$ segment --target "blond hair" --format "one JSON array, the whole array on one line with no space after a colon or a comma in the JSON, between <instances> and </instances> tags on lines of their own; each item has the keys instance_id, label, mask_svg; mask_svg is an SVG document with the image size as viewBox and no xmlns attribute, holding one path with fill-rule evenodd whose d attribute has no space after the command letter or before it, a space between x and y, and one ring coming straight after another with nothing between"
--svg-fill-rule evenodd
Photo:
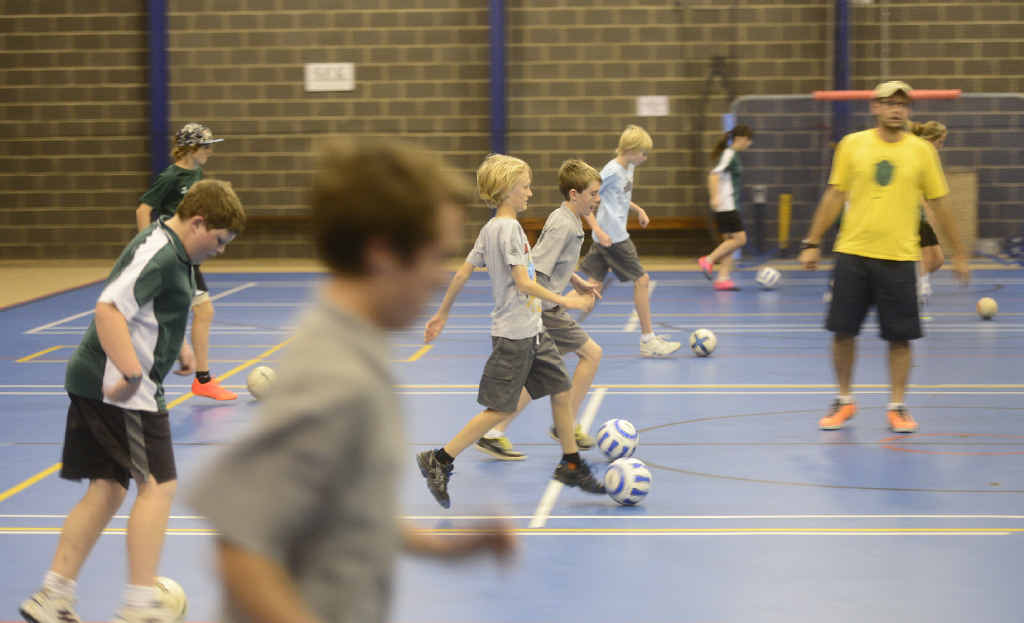
<instances>
[{"instance_id":1,"label":"blond hair","mask_svg":"<svg viewBox=\"0 0 1024 623\"><path fill-rule=\"evenodd\" d=\"M576 159L571 159L563 162L560 167L558 172L559 184L559 189L563 197L568 200L570 191L575 190L580 194L588 187L591 182L601 182L601 177L597 170L582 160Z\"/></svg>"},{"instance_id":2,"label":"blond hair","mask_svg":"<svg viewBox=\"0 0 1024 623\"><path fill-rule=\"evenodd\" d=\"M174 163L178 162L202 148L209 145L177 145L172 148L170 154Z\"/></svg>"},{"instance_id":3,"label":"blond hair","mask_svg":"<svg viewBox=\"0 0 1024 623\"><path fill-rule=\"evenodd\" d=\"M912 122L910 125L910 131L914 134L930 142L934 143L945 138L948 132L946 126L939 122L933 120L924 123Z\"/></svg>"},{"instance_id":4,"label":"blond hair","mask_svg":"<svg viewBox=\"0 0 1024 623\"><path fill-rule=\"evenodd\" d=\"M476 171L478 196L491 208L497 208L507 196L510 189L523 175L532 176L532 170L526 162L518 158L502 154L491 154L483 162Z\"/></svg>"},{"instance_id":5,"label":"blond hair","mask_svg":"<svg viewBox=\"0 0 1024 623\"><path fill-rule=\"evenodd\" d=\"M204 217L207 229L226 229L238 235L244 230L247 217L240 200L229 182L207 178L192 185L176 209L176 216L183 221L198 216Z\"/></svg>"},{"instance_id":6,"label":"blond hair","mask_svg":"<svg viewBox=\"0 0 1024 623\"><path fill-rule=\"evenodd\" d=\"M323 146L314 172L309 200L312 214L312 227L318 254L333 272L353 276L367 275L366 249L373 240L381 241L403 261L411 262L417 252L440 238L439 219L443 204L452 203L460 206L472 201L472 188L465 176L451 168L440 155L423 147L399 140L352 136L332 139Z\"/></svg>"},{"instance_id":7,"label":"blond hair","mask_svg":"<svg viewBox=\"0 0 1024 623\"><path fill-rule=\"evenodd\" d=\"M627 126L620 136L619 143L616 152L620 155L632 151L639 151L643 152L650 151L653 147L653 141L650 135L646 130L639 126L631 124Z\"/></svg>"}]
</instances>

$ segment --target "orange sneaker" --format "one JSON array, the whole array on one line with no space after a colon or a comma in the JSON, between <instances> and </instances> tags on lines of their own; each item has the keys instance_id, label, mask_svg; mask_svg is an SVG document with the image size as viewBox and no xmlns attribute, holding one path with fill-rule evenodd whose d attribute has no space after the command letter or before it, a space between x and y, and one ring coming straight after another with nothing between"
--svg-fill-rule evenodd
<instances>
[{"instance_id":1,"label":"orange sneaker","mask_svg":"<svg viewBox=\"0 0 1024 623\"><path fill-rule=\"evenodd\" d=\"M215 378L206 383L200 383L198 379L194 379L191 386L191 393L196 396L206 397L221 401L228 401L237 399L237 394L226 389L221 386Z\"/></svg>"},{"instance_id":2,"label":"orange sneaker","mask_svg":"<svg viewBox=\"0 0 1024 623\"><path fill-rule=\"evenodd\" d=\"M837 430L843 427L846 422L855 416L857 409L855 403L841 404L838 400L834 400L831 407L831 411L829 415L824 417L819 420L819 428L823 430Z\"/></svg>"},{"instance_id":3,"label":"orange sneaker","mask_svg":"<svg viewBox=\"0 0 1024 623\"><path fill-rule=\"evenodd\" d=\"M905 406L900 406L895 409L891 409L887 411L887 417L890 429L894 432L899 433L912 433L917 431L918 425L909 413Z\"/></svg>"}]
</instances>

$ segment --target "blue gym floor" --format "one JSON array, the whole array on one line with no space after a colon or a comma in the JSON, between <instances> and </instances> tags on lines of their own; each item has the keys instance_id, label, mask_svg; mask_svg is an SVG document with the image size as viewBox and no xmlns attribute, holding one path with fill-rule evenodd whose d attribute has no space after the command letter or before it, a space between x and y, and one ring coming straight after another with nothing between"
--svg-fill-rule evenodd
<instances>
[{"instance_id":1,"label":"blue gym floor","mask_svg":"<svg viewBox=\"0 0 1024 623\"><path fill-rule=\"evenodd\" d=\"M821 328L827 272L785 271L780 290L758 291L750 269L736 274L743 291L718 293L696 272L654 272L653 308L656 331L683 342L699 326L715 331L719 347L710 358L696 358L686 347L663 361L640 358L631 287L616 283L583 325L605 350L594 388L580 411L592 431L612 416L630 419L641 433L637 455L651 467L653 488L641 507L621 508L608 498L548 486L560 449L547 435L551 412L546 399L530 405L508 433L529 459L505 464L470 449L457 459L448 512L433 502L413 461L414 452L442 445L477 411L476 384L489 350L490 290L486 275L477 272L464 290L444 332L429 348L422 345L422 325L395 334L392 348L406 410L408 447L401 496L404 513L420 527L446 534L473 527L479 518L503 517L520 533L520 552L508 566L484 557L456 565L406 558L400 564L392 620L404 623L520 623L558 620L656 622L1020 621L1019 575L1024 515L1024 272L1002 269L975 271L970 287L954 286L948 271L939 274L927 309L926 338L916 342L908 403L922 430L898 437L886 428L887 374L885 347L871 318L859 342L855 381L860 413L844 431L822 432L815 425L834 396L828 334ZM0 447L0 620L16 621L18 602L37 588L52 556L63 518L85 487L56 478L67 403L62 387L65 362L87 325L100 285L92 285L0 311L3 330ZM219 403L187 394L187 379L170 374L167 383L181 487L185 491L198 465L247 426L257 410L243 384L249 369L261 361L273 367L320 274L209 274L217 312L212 338L212 369L241 397L234 403ZM216 621L218 596L210 558L213 535L202 519L180 502L173 509L160 573L179 580L190 597L189 621ZM98 544L80 577L79 612L86 621L108 621L118 603L124 580L124 516L119 516ZM978 320L973 305L982 295L996 298L1001 310L994 321ZM603 472L595 449L584 455Z\"/></svg>"}]
</instances>

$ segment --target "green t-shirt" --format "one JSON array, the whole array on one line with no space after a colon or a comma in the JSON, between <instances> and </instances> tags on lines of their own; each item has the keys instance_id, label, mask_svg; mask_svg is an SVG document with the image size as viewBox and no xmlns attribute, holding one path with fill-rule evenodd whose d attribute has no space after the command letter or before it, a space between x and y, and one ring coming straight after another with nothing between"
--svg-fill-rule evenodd
<instances>
[{"instance_id":1,"label":"green t-shirt","mask_svg":"<svg viewBox=\"0 0 1024 623\"><path fill-rule=\"evenodd\" d=\"M116 402L102 397L104 381L111 385L124 375L108 359L100 344L94 319L70 360L66 371L65 388L70 393L130 409L153 412L166 410L162 382L176 361L182 345L195 286L191 263L178 236L161 221L151 225L135 236L119 257L97 301L113 304L126 320L134 348L143 370L142 384L137 392L126 401Z\"/></svg>"},{"instance_id":2,"label":"green t-shirt","mask_svg":"<svg viewBox=\"0 0 1024 623\"><path fill-rule=\"evenodd\" d=\"M195 169L185 169L173 163L159 174L151 187L141 197L138 203L145 203L153 208L151 219L155 221L159 218L173 216L179 203L192 185L202 179L202 170L200 166Z\"/></svg>"}]
</instances>

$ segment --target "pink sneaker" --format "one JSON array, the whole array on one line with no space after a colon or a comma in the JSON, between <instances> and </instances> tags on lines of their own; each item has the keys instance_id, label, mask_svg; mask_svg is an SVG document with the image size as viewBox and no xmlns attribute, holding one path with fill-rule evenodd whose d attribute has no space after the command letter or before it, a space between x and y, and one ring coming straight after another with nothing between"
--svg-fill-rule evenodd
<instances>
[{"instance_id":1,"label":"pink sneaker","mask_svg":"<svg viewBox=\"0 0 1024 623\"><path fill-rule=\"evenodd\" d=\"M739 287L730 279L724 280L718 280L714 282L713 286L715 290L720 291L738 291Z\"/></svg>"},{"instance_id":2,"label":"pink sneaker","mask_svg":"<svg viewBox=\"0 0 1024 623\"><path fill-rule=\"evenodd\" d=\"M700 267L705 277L709 280L711 280L713 271L713 266L708 259L707 256L702 256L697 260Z\"/></svg>"}]
</instances>

